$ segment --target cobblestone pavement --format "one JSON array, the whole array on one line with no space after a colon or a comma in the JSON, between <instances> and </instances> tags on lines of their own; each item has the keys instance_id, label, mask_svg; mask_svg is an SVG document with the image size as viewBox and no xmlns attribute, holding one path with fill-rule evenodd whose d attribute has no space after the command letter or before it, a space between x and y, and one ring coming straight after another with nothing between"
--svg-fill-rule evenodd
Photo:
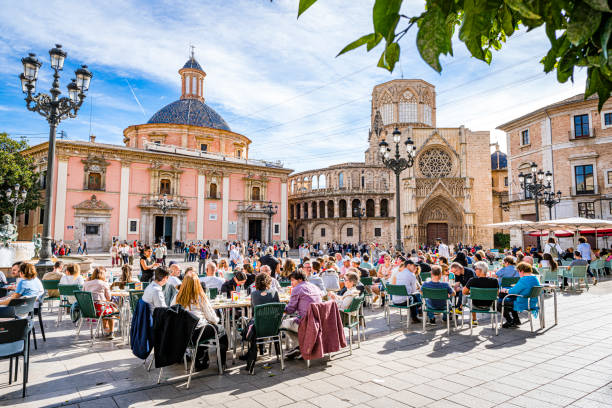
<instances>
[{"instance_id":1,"label":"cobblestone pavement","mask_svg":"<svg viewBox=\"0 0 612 408\"><path fill-rule=\"evenodd\" d=\"M283 372L275 359L260 358L254 377L242 374L238 359L223 377L216 375L216 366L194 376L189 390L185 389L186 376L182 366L178 365L165 369L162 384L157 384L158 370L146 371L143 365L119 339L99 342L90 350L88 330L84 330L79 341L75 340L75 330L71 322L65 320L57 328L54 323L55 311L45 312L46 342L39 338L37 351L32 351L27 397L21 399L21 375L16 384L8 385L8 361L4 361L0 367L0 406L39 407L64 405L75 407L182 406L231 407L393 407L397 406L428 407L607 407L612 406L612 315L608 312L612 299L612 280L600 284L581 294L559 294L559 325L553 326L552 297L546 300L546 329L531 334L527 322L518 329L502 329L497 337L484 317L471 337L468 327L446 336L445 326L429 327L425 335L414 325L406 332L396 313L392 317L392 329L388 328L381 309L367 310L367 340L349 356L347 352L334 355L330 361L314 361L309 370L303 361L290 361Z\"/></svg>"}]
</instances>

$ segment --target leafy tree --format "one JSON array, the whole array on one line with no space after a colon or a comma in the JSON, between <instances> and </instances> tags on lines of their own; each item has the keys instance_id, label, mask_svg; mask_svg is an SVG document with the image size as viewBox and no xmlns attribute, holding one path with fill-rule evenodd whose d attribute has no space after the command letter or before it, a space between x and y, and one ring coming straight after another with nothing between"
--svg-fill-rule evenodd
<instances>
[{"instance_id":1,"label":"leafy tree","mask_svg":"<svg viewBox=\"0 0 612 408\"><path fill-rule=\"evenodd\" d=\"M384 47L377 65L392 72L400 56L400 40L416 24L418 30L416 40L418 50L423 60L439 73L443 70L439 60L440 55L453 55L452 37L458 27L458 40L463 42L472 56L489 64L492 59L492 50L500 50L504 42L523 25L528 31L543 25L550 44L549 52L540 60L546 73L556 70L558 82L563 83L572 78L576 67L587 67L585 99L594 94L599 94L599 111L612 92L612 64L609 40L612 32L612 11L607 0L425 0L425 12L417 16L407 16L399 13L403 0L376 0L373 9L373 32L365 35L347 45L338 56L365 45L368 52L384 41ZM298 17L314 4L318 0L299 0Z\"/></svg>"},{"instance_id":2,"label":"leafy tree","mask_svg":"<svg viewBox=\"0 0 612 408\"><path fill-rule=\"evenodd\" d=\"M35 172L35 167L32 158L23 156L21 152L29 147L25 140L18 141L10 138L7 133L0 133L0 214L13 214L13 206L7 199L5 192L18 184L28 191L25 203L17 207L19 213L39 207L40 195L39 174Z\"/></svg>"},{"instance_id":3,"label":"leafy tree","mask_svg":"<svg viewBox=\"0 0 612 408\"><path fill-rule=\"evenodd\" d=\"M499 232L494 234L494 247L500 249L501 252L505 249L510 248L510 235L505 233L504 233Z\"/></svg>"}]
</instances>

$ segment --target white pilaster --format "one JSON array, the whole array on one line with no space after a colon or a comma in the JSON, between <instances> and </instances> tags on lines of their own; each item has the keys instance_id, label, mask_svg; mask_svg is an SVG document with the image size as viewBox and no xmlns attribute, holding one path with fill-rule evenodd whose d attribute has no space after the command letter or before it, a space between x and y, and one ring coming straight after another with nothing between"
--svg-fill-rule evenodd
<instances>
[{"instance_id":1,"label":"white pilaster","mask_svg":"<svg viewBox=\"0 0 612 408\"><path fill-rule=\"evenodd\" d=\"M287 182L281 182L281 221L280 232L281 236L280 237L281 241L286 241L287 239L288 212Z\"/></svg>"},{"instance_id":2,"label":"white pilaster","mask_svg":"<svg viewBox=\"0 0 612 408\"><path fill-rule=\"evenodd\" d=\"M223 176L222 199L222 240L228 240L229 215L229 191L230 183L229 176Z\"/></svg>"},{"instance_id":3,"label":"white pilaster","mask_svg":"<svg viewBox=\"0 0 612 408\"><path fill-rule=\"evenodd\" d=\"M130 175L130 168L128 163L122 165L121 171L120 188L119 220L119 238L122 240L127 240L128 230L128 211Z\"/></svg>"},{"instance_id":4,"label":"white pilaster","mask_svg":"<svg viewBox=\"0 0 612 408\"><path fill-rule=\"evenodd\" d=\"M67 159L61 158L63 159L58 158L57 182L56 197L56 204L54 222L54 240L63 240L64 238L65 221L66 201L67 179L67 171L68 163Z\"/></svg>"},{"instance_id":5,"label":"white pilaster","mask_svg":"<svg viewBox=\"0 0 612 408\"><path fill-rule=\"evenodd\" d=\"M198 174L197 185L197 205L196 218L196 240L204 240L204 215L205 201L204 203L205 195L205 174Z\"/></svg>"}]
</instances>

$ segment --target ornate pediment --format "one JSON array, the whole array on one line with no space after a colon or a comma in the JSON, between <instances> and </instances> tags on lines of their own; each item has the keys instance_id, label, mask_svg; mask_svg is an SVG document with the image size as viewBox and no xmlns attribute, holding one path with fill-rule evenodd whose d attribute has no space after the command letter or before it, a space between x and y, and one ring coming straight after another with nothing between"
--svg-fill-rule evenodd
<instances>
[{"instance_id":1,"label":"ornate pediment","mask_svg":"<svg viewBox=\"0 0 612 408\"><path fill-rule=\"evenodd\" d=\"M107 168L111 163L107 162L103 156L95 156L90 154L88 157L81 160L84 165L84 171L87 172L105 173Z\"/></svg>"},{"instance_id":2,"label":"ornate pediment","mask_svg":"<svg viewBox=\"0 0 612 408\"><path fill-rule=\"evenodd\" d=\"M110 212L113 208L103 201L97 199L96 195L92 195L91 198L73 206L74 209L84 211L106 211Z\"/></svg>"},{"instance_id":3,"label":"ornate pediment","mask_svg":"<svg viewBox=\"0 0 612 408\"><path fill-rule=\"evenodd\" d=\"M416 153L417 157L423 150L428 149L433 145L443 145L448 149L459 159L459 154L447 140L441 135L437 129L434 130L427 138L417 151Z\"/></svg>"}]
</instances>

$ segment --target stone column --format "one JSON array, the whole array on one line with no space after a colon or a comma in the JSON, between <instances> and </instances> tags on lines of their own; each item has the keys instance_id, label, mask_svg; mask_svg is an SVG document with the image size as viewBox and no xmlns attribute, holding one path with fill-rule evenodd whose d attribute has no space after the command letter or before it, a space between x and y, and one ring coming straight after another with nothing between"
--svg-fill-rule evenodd
<instances>
[{"instance_id":1,"label":"stone column","mask_svg":"<svg viewBox=\"0 0 612 408\"><path fill-rule=\"evenodd\" d=\"M199 172L197 178L197 199L196 222L196 240L204 240L204 215L205 201L204 203L206 186L205 181L205 175L203 172Z\"/></svg>"},{"instance_id":2,"label":"stone column","mask_svg":"<svg viewBox=\"0 0 612 408\"><path fill-rule=\"evenodd\" d=\"M225 175L223 178L222 191L222 220L221 218L222 226L222 240L226 241L228 238L229 216L229 202L230 186L230 182L229 175Z\"/></svg>"},{"instance_id":3,"label":"stone column","mask_svg":"<svg viewBox=\"0 0 612 408\"><path fill-rule=\"evenodd\" d=\"M130 162L122 162L121 172L120 187L119 221L119 238L122 240L127 240L128 230L128 213L130 174Z\"/></svg>"},{"instance_id":4,"label":"stone column","mask_svg":"<svg viewBox=\"0 0 612 408\"><path fill-rule=\"evenodd\" d=\"M66 201L67 179L68 157L66 156L57 156L58 163L56 187L56 192L54 224L54 232L53 236L55 240L64 240Z\"/></svg>"},{"instance_id":5,"label":"stone column","mask_svg":"<svg viewBox=\"0 0 612 408\"><path fill-rule=\"evenodd\" d=\"M288 212L287 184L284 180L281 184L281 203L280 208L281 214L280 237L280 241L286 241L287 239Z\"/></svg>"}]
</instances>

